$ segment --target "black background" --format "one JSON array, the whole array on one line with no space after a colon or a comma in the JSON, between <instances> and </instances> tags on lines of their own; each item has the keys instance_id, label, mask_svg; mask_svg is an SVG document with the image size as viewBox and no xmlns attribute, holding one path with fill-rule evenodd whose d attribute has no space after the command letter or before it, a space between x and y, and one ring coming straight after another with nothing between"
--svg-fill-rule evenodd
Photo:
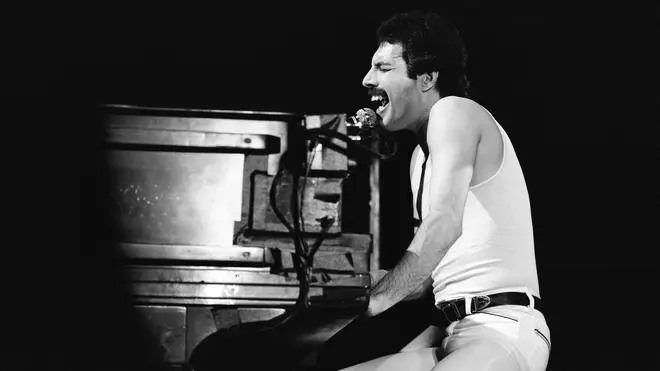
<instances>
[{"instance_id":1,"label":"black background","mask_svg":"<svg viewBox=\"0 0 660 371\"><path fill-rule=\"evenodd\" d=\"M245 3L241 8L160 5L152 8L113 4L93 8L36 6L6 11L2 32L4 125L3 143L7 214L12 221L7 240L15 242L4 248L12 256L4 266L9 274L11 321L20 330L12 338L22 351L3 358L20 366L41 365L73 367L106 358L109 366L129 359L125 352L139 356L140 341L128 333L123 295L113 293L112 264L102 253L86 249L86 239L95 233L88 221L99 213L86 186L96 180L94 129L85 125L86 111L96 103L137 104L176 107L261 110L303 113L352 113L368 101L361 83L375 48L375 30L380 22L395 11L412 9L416 5L359 7L329 3L293 7ZM506 5L496 2L463 1L433 6L457 25L467 45L473 98L490 110L511 136L526 176L532 204L540 281L553 341L550 370L618 369L651 365L657 337L654 300L657 262L652 256L658 244L655 234L658 199L656 186L658 102L654 43L658 29L657 11L598 7ZM408 168L409 154L404 146L401 157L382 165L382 196L384 265L392 265L412 236L402 215L410 215L409 192ZM130 339L117 349L114 339ZM87 309L70 309L83 304Z\"/></svg>"}]
</instances>

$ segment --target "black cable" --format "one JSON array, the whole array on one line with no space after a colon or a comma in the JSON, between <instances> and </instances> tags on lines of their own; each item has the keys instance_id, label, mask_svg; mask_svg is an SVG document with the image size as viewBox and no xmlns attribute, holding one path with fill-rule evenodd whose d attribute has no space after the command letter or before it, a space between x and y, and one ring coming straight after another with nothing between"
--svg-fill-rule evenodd
<instances>
[{"instance_id":1,"label":"black cable","mask_svg":"<svg viewBox=\"0 0 660 371\"><path fill-rule=\"evenodd\" d=\"M294 317L300 310L308 307L309 277L304 270L306 266L305 257L307 255L303 250L303 245L306 245L305 241L301 239L296 231L296 226L300 226L295 222L296 212L292 212L294 219L294 226L288 223L285 217L276 205L276 192L277 186L281 178L285 171L285 167L280 167L272 181L269 194L271 208L278 218L294 236L294 246L295 250L294 259L294 264L297 269L297 277L300 283L300 289L298 297L294 305L285 309L284 313L269 320L258 323L249 327L254 331L265 331L273 329L286 323ZM291 198L295 199L297 188L295 185ZM297 204L297 201L292 204Z\"/></svg>"},{"instance_id":2,"label":"black cable","mask_svg":"<svg viewBox=\"0 0 660 371\"><path fill-rule=\"evenodd\" d=\"M270 205L273 211L289 232L293 233L293 228L288 222L277 206L276 203L276 190L277 184L281 178L281 177L285 170L282 166L280 168L272 180L270 189L269 196Z\"/></svg>"},{"instance_id":3,"label":"black cable","mask_svg":"<svg viewBox=\"0 0 660 371\"><path fill-rule=\"evenodd\" d=\"M318 143L318 138L313 138L310 144L308 152L312 152L312 158L310 162L309 156L310 157L309 153L306 153L305 158L305 170L303 178L303 183L301 191L300 202L300 217L302 229L302 232L305 233L304 208L304 202L308 176L312 166L314 160L316 155L315 149Z\"/></svg>"},{"instance_id":4,"label":"black cable","mask_svg":"<svg viewBox=\"0 0 660 371\"><path fill-rule=\"evenodd\" d=\"M382 160L386 160L389 159L395 155L397 151L397 145L395 140L388 134L382 135L388 139L385 143L392 142L393 147L391 152L387 154L383 154L357 142L346 135L342 133L324 128L315 128L307 131L308 135L316 137L321 136L319 140L325 136L342 140L347 143L347 147L351 147L359 149L373 156ZM338 146L330 141L324 140L324 144L336 151L350 157L346 149ZM385 134L383 133L378 133L381 129L373 129L371 130L377 134Z\"/></svg>"},{"instance_id":5,"label":"black cable","mask_svg":"<svg viewBox=\"0 0 660 371\"><path fill-rule=\"evenodd\" d=\"M298 191L299 179L299 170L295 165L292 174L293 182L291 198L293 225L289 224L285 217L277 206L277 187L285 171L285 167L281 165L272 181L269 194L270 206L278 218L293 236L295 252L293 258L299 284L299 295L294 305L285 309L284 313L269 320L236 326L235 330L247 327L250 331L257 332L267 331L281 326L291 320L299 312L309 307L309 293L314 256L329 230L334 223L334 219L325 217L321 221L321 233L311 248L307 244L302 236L300 221L303 220L301 213L304 204L301 199L305 197ZM313 141L311 149L315 148L318 143L322 143L327 147L349 157L347 150L335 144L327 137L340 139L347 143L347 148L351 147L360 149L379 159L389 159L396 151L396 142L393 140L394 150L388 155L384 155L356 142L349 137L332 129L340 122L338 118L316 129L306 130L308 134L312 134ZM306 153L303 179L306 183L310 166ZM322 270L322 278L325 282L331 278ZM238 236L245 229L241 227L234 237L235 244ZM389 149L386 141L385 146Z\"/></svg>"},{"instance_id":6,"label":"black cable","mask_svg":"<svg viewBox=\"0 0 660 371\"><path fill-rule=\"evenodd\" d=\"M313 257L322 243L328 230L334 223L334 219L325 217L322 221L322 229L321 234L310 249L302 236L301 229L302 210L303 204L300 199L305 197L299 193L299 180L298 169L294 167L292 174L292 189L290 201L293 227L287 220L277 206L277 187L285 171L285 167L281 166L272 181L269 194L270 206L278 218L292 235L294 244L294 264L299 282L299 294L295 304L285 310L283 314L260 324L257 330L262 331L278 327L289 321L296 313L309 307L309 293L313 263ZM348 148L356 148L366 152L380 159L389 159L397 152L396 141L390 140L393 144L393 151L386 155L374 150L355 141L346 135L330 129L339 122L337 118L318 128L306 130L306 133L312 137L313 141L310 145L312 151L319 142L327 147L349 157ZM306 183L310 165L305 152L303 179ZM331 138L336 138L347 143L347 148L345 149L332 142ZM389 150L388 141L384 141L385 146ZM392 138L387 133L384 137ZM382 134L375 131L374 134Z\"/></svg>"},{"instance_id":7,"label":"black cable","mask_svg":"<svg viewBox=\"0 0 660 371\"><path fill-rule=\"evenodd\" d=\"M301 233L299 209L299 192L298 187L299 177L297 173L292 174L293 180L292 184L291 201L291 211L294 227L293 236L294 244L296 252L300 257L297 261L299 265L299 276L301 276L300 285L300 291L297 302L297 305L305 309L308 307L309 303L308 297L310 276L307 261L307 253L310 249L305 245L303 249L304 242L302 238Z\"/></svg>"},{"instance_id":8,"label":"black cable","mask_svg":"<svg viewBox=\"0 0 660 371\"><path fill-rule=\"evenodd\" d=\"M308 253L308 260L309 258L308 264L313 268L313 257L325 238L326 234L334 223L334 218L328 218L327 216L321 219L321 227L322 227L321 231L320 236L315 242L310 249Z\"/></svg>"},{"instance_id":9,"label":"black cable","mask_svg":"<svg viewBox=\"0 0 660 371\"><path fill-rule=\"evenodd\" d=\"M350 158L351 157L348 151L349 149L356 148L371 155L372 156L381 160L387 160L395 155L395 151L392 152L386 155L384 155L368 147L358 143L353 143L348 145L347 148L343 148L331 142L328 138L320 137L319 141L328 148L333 150L346 156Z\"/></svg>"}]
</instances>

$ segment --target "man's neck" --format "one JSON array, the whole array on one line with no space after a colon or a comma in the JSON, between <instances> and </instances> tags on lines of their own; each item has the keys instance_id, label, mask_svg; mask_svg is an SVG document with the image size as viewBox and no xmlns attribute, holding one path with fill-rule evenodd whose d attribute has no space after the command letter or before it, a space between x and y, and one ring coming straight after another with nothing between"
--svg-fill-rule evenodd
<instances>
[{"instance_id":1,"label":"man's neck","mask_svg":"<svg viewBox=\"0 0 660 371\"><path fill-rule=\"evenodd\" d=\"M432 90L422 93L421 96L416 97L419 101L417 110L419 110L419 117L414 124L408 126L407 130L411 131L416 136L416 141L421 147L425 155L428 157L429 153L427 138L427 128L431 109L442 97L440 93L437 90L433 89Z\"/></svg>"},{"instance_id":2,"label":"man's neck","mask_svg":"<svg viewBox=\"0 0 660 371\"><path fill-rule=\"evenodd\" d=\"M427 131L430 113L431 109L436 102L440 100L440 97L436 97L438 98L433 99L428 103L424 105L420 119L414 127L413 131L415 135L417 142L422 149L426 157L428 157L429 153L427 138Z\"/></svg>"},{"instance_id":3,"label":"man's neck","mask_svg":"<svg viewBox=\"0 0 660 371\"><path fill-rule=\"evenodd\" d=\"M415 133L416 141L420 146L425 156L428 157L429 153L427 138L428 116L426 116L420 124Z\"/></svg>"}]
</instances>

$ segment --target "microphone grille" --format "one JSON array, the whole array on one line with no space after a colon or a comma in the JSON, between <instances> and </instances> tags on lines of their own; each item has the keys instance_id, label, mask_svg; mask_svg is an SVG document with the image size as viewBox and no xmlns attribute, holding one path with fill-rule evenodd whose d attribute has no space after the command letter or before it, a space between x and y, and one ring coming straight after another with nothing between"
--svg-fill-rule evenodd
<instances>
[{"instance_id":1,"label":"microphone grille","mask_svg":"<svg viewBox=\"0 0 660 371\"><path fill-rule=\"evenodd\" d=\"M378 117L377 113L372 109L368 108L363 108L358 111L356 115L358 120L359 121L364 125L371 127L375 127L377 125Z\"/></svg>"}]
</instances>

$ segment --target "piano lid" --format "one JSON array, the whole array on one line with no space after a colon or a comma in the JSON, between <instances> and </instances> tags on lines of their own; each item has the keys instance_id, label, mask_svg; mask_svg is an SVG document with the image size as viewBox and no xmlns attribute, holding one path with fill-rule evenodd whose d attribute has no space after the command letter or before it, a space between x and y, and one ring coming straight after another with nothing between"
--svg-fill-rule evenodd
<instances>
[{"instance_id":1,"label":"piano lid","mask_svg":"<svg viewBox=\"0 0 660 371\"><path fill-rule=\"evenodd\" d=\"M189 108L162 107L131 105L110 104L104 104L100 106L101 110L111 114L149 115L164 116L210 118L220 118L245 120L298 122L304 119L304 115L290 112L262 111L238 110L227 110L211 109Z\"/></svg>"}]
</instances>

